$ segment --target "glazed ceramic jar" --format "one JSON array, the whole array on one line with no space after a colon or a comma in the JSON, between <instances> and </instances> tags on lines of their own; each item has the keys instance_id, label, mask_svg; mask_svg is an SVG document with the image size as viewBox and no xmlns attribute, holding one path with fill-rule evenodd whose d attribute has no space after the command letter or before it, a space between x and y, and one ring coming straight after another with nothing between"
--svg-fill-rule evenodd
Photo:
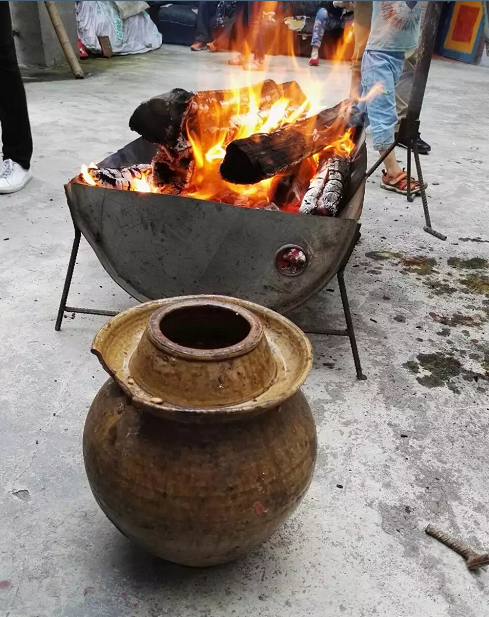
<instances>
[{"instance_id":1,"label":"glazed ceramic jar","mask_svg":"<svg viewBox=\"0 0 489 617\"><path fill-rule=\"evenodd\" d=\"M252 303L220 296L193 296L144 303L112 318L96 336L92 348L111 377L95 397L86 421L83 446L86 471L94 496L105 514L123 534L154 554L176 563L193 566L207 566L233 560L264 542L289 517L304 496L312 478L316 455L316 431L310 408L300 389L313 363L310 344L301 330L281 315Z\"/></svg>"}]
</instances>

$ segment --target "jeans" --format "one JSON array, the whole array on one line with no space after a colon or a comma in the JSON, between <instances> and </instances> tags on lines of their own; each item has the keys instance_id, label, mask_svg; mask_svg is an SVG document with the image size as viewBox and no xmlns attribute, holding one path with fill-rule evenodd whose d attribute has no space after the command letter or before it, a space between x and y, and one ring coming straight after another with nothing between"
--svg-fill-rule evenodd
<instances>
[{"instance_id":1,"label":"jeans","mask_svg":"<svg viewBox=\"0 0 489 617\"><path fill-rule=\"evenodd\" d=\"M311 44L314 47L320 47L321 45L325 30L341 29L344 23L342 18L331 15L326 8L320 8L317 12L313 28Z\"/></svg>"},{"instance_id":2,"label":"jeans","mask_svg":"<svg viewBox=\"0 0 489 617\"><path fill-rule=\"evenodd\" d=\"M11 159L19 164L25 169L29 169L32 152L32 140L25 92L17 60L11 22L9 2L0 2L0 121L2 129L3 155L5 159Z\"/></svg>"},{"instance_id":3,"label":"jeans","mask_svg":"<svg viewBox=\"0 0 489 617\"><path fill-rule=\"evenodd\" d=\"M375 50L366 50L363 55L362 64L362 100L366 97L375 85L381 86L381 91L368 100L363 100L359 102L360 111L366 111L373 136L373 146L376 151L387 150L395 140L394 134L397 118L395 89L403 69L405 52L387 52Z\"/></svg>"}]
</instances>

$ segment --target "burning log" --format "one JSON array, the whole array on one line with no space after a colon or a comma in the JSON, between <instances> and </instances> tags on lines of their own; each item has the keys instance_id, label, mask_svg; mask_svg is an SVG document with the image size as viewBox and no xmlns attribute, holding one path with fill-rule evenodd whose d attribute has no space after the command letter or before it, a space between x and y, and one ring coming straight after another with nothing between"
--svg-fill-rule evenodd
<instances>
[{"instance_id":1,"label":"burning log","mask_svg":"<svg viewBox=\"0 0 489 617\"><path fill-rule=\"evenodd\" d=\"M285 126L269 133L258 133L244 139L239 139L232 142L226 147L226 154L220 169L221 176L227 181L239 184L254 184L292 167L307 158L323 150L326 146L340 137L351 124L349 122L353 101L346 100L331 108L322 111L317 115Z\"/></svg>"},{"instance_id":2,"label":"burning log","mask_svg":"<svg viewBox=\"0 0 489 617\"><path fill-rule=\"evenodd\" d=\"M203 114L209 121L215 120L219 126L213 127L211 123L205 127L205 131L216 131L229 130L233 116L235 122L239 122L239 115L245 119L252 109L255 101L258 101L258 111L267 111L281 98L286 98L289 102L289 108L305 106L308 99L297 83L293 81L278 85L272 80L266 80L252 86L234 90L216 90L191 92L178 88L143 102L137 107L129 121L130 128L138 133L147 141L163 145L170 150L185 150L189 145L187 131L199 130L195 124L198 116Z\"/></svg>"},{"instance_id":3,"label":"burning log","mask_svg":"<svg viewBox=\"0 0 489 617\"><path fill-rule=\"evenodd\" d=\"M160 146L155 156L152 161L152 177L154 185L160 187L167 185L173 185L176 192L180 192L189 184L194 168L194 161L191 149L187 149L177 154L172 155L165 146Z\"/></svg>"},{"instance_id":4,"label":"burning log","mask_svg":"<svg viewBox=\"0 0 489 617\"><path fill-rule=\"evenodd\" d=\"M180 191L189 186L194 168L194 152L190 138L197 138L197 142L206 144L227 143L237 135L240 127L249 125L251 111L265 115L280 100L286 100L288 114L296 110L307 111L309 104L306 96L296 82L288 82L280 85L271 80L266 80L253 86L235 90L221 90L194 92L178 89L151 99L138 106L130 120L130 128L138 132L148 141L158 143L160 147L153 161L153 180L155 185L159 187L170 184Z\"/></svg>"},{"instance_id":5,"label":"burning log","mask_svg":"<svg viewBox=\"0 0 489 617\"><path fill-rule=\"evenodd\" d=\"M112 168L91 168L89 171L90 177L101 186L123 190L131 190L134 180L141 180L147 177L151 171L151 165L143 164L118 169Z\"/></svg>"},{"instance_id":6,"label":"burning log","mask_svg":"<svg viewBox=\"0 0 489 617\"><path fill-rule=\"evenodd\" d=\"M300 205L309 186L310 179L314 172L313 162L312 159L307 159L290 169L288 174L282 175L276 175L272 182L270 192L270 201L280 209L287 207L292 209Z\"/></svg>"},{"instance_id":7,"label":"burning log","mask_svg":"<svg viewBox=\"0 0 489 617\"><path fill-rule=\"evenodd\" d=\"M320 160L317 172L310 185L302 201L299 211L304 214L316 214L324 216L336 216L339 208L346 183L349 176L350 164L349 160L339 155L331 155L327 152Z\"/></svg>"}]
</instances>

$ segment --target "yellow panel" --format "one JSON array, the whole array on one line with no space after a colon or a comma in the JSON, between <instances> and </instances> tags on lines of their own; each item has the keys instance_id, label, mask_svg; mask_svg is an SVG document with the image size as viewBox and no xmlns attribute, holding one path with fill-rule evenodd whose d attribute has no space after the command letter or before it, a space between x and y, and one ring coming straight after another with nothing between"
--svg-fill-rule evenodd
<instances>
[{"instance_id":1,"label":"yellow panel","mask_svg":"<svg viewBox=\"0 0 489 617\"><path fill-rule=\"evenodd\" d=\"M449 31L444 46L445 48L463 53L469 54L473 53L473 49L480 25L483 13L482 8L482 2L478 1L461 1L456 2L450 25ZM453 31L457 22L459 11L461 6L468 6L477 7L479 10L479 14L474 26L470 42L466 43L452 40Z\"/></svg>"}]
</instances>

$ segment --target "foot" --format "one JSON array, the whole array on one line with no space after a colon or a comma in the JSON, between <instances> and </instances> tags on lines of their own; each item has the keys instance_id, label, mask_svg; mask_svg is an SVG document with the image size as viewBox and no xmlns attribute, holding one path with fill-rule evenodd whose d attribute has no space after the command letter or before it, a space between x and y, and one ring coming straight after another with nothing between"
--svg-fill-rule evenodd
<instances>
[{"instance_id":1,"label":"foot","mask_svg":"<svg viewBox=\"0 0 489 617\"><path fill-rule=\"evenodd\" d=\"M243 69L247 71L263 71L264 69L264 60L256 60L256 59L247 62L243 64Z\"/></svg>"},{"instance_id":2,"label":"foot","mask_svg":"<svg viewBox=\"0 0 489 617\"><path fill-rule=\"evenodd\" d=\"M419 154L428 154L431 150L431 146L426 142L419 136L418 135L417 142L417 146Z\"/></svg>"},{"instance_id":3,"label":"foot","mask_svg":"<svg viewBox=\"0 0 489 617\"><path fill-rule=\"evenodd\" d=\"M10 159L5 159L0 169L0 194L14 193L20 190L31 180L32 176L31 172L29 170L25 170L21 165Z\"/></svg>"},{"instance_id":4,"label":"foot","mask_svg":"<svg viewBox=\"0 0 489 617\"><path fill-rule=\"evenodd\" d=\"M198 41L191 45L190 49L193 51L203 51L208 49L208 44L203 42Z\"/></svg>"},{"instance_id":5,"label":"foot","mask_svg":"<svg viewBox=\"0 0 489 617\"><path fill-rule=\"evenodd\" d=\"M419 136L418 135L417 141L417 145L419 154L427 155L431 150L431 146L426 142ZM407 146L402 143L398 143L399 146L407 149Z\"/></svg>"},{"instance_id":6,"label":"foot","mask_svg":"<svg viewBox=\"0 0 489 617\"><path fill-rule=\"evenodd\" d=\"M398 193L403 195L407 195L408 181L407 175L405 171L402 171L396 178L390 178L384 169L382 173L381 184L381 188ZM421 190L421 185L416 179L412 178L410 180L410 190L411 194L416 195L420 194ZM427 188L426 182L423 188Z\"/></svg>"},{"instance_id":7,"label":"foot","mask_svg":"<svg viewBox=\"0 0 489 617\"><path fill-rule=\"evenodd\" d=\"M248 61L240 54L236 55L234 55L228 60L228 64L234 66L243 66Z\"/></svg>"},{"instance_id":8,"label":"foot","mask_svg":"<svg viewBox=\"0 0 489 617\"><path fill-rule=\"evenodd\" d=\"M215 42L210 42L207 47L208 47L209 52L214 53L221 51L217 43Z\"/></svg>"},{"instance_id":9,"label":"foot","mask_svg":"<svg viewBox=\"0 0 489 617\"><path fill-rule=\"evenodd\" d=\"M311 66L319 66L319 46L313 45L312 44L311 50L311 54L309 62L310 67Z\"/></svg>"}]
</instances>

